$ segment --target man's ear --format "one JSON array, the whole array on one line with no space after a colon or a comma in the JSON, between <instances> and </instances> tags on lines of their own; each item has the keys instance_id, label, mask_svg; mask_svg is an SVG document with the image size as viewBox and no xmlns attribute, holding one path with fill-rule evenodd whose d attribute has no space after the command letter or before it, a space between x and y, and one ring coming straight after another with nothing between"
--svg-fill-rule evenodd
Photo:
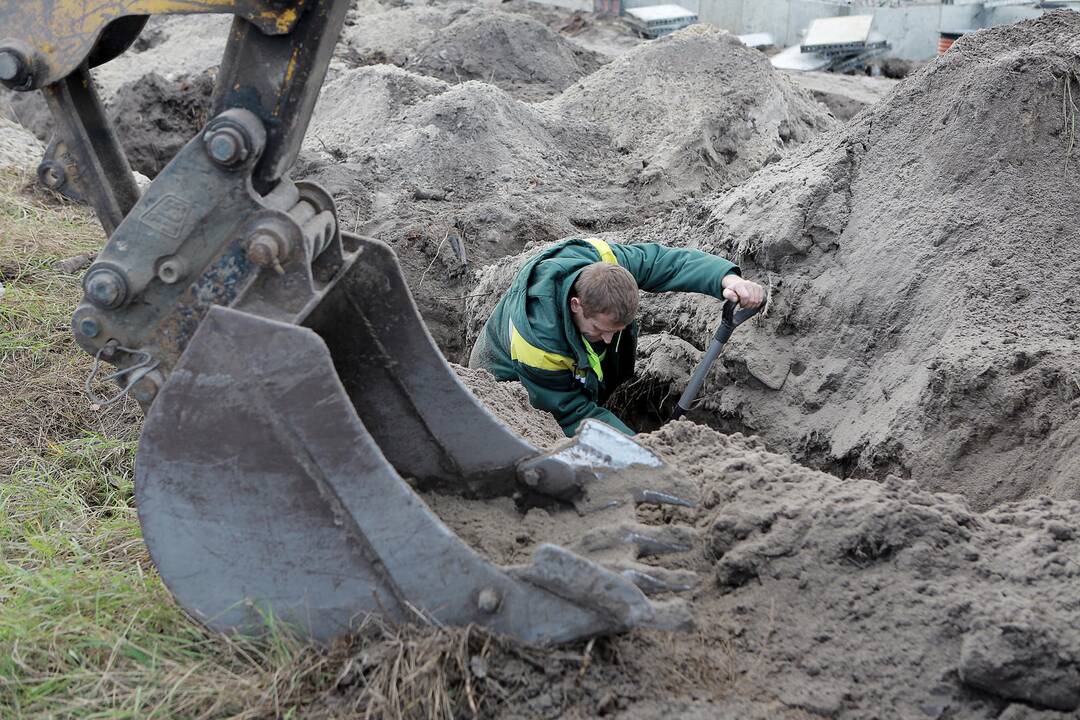
<instances>
[{"instance_id":1,"label":"man's ear","mask_svg":"<svg viewBox=\"0 0 1080 720\"><path fill-rule=\"evenodd\" d=\"M581 302L579 298L575 296L571 296L569 303L570 307L573 312L581 312Z\"/></svg>"}]
</instances>

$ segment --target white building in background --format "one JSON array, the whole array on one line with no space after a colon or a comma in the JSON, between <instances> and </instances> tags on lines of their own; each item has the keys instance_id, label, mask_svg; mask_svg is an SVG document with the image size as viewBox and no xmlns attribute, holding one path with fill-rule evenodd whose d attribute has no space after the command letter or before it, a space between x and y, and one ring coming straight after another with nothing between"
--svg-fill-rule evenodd
<instances>
[{"instance_id":1,"label":"white building in background","mask_svg":"<svg viewBox=\"0 0 1080 720\"><path fill-rule=\"evenodd\" d=\"M737 34L769 33L782 48L800 44L803 34L814 19L850 15L874 14L873 28L885 37L890 45L889 55L910 60L923 60L936 56L942 32L957 33L1037 17L1048 9L1061 7L1080 10L1080 0L1033 2L1029 0L936 1L916 0L677 0L680 6L699 17L700 22L711 23ZM663 0L536 0L543 3L576 10L624 15L627 9L655 5Z\"/></svg>"}]
</instances>

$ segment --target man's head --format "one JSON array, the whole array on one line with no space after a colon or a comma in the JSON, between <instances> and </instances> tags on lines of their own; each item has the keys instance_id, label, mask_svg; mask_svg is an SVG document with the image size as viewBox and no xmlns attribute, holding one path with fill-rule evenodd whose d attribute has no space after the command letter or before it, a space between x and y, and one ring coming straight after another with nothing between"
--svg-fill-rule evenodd
<instances>
[{"instance_id":1,"label":"man's head","mask_svg":"<svg viewBox=\"0 0 1080 720\"><path fill-rule=\"evenodd\" d=\"M569 302L573 321L578 330L590 341L611 342L615 334L627 327L635 318L639 298L637 284L632 274L624 268L611 263L597 262L586 267L578 276L573 285Z\"/></svg>"}]
</instances>

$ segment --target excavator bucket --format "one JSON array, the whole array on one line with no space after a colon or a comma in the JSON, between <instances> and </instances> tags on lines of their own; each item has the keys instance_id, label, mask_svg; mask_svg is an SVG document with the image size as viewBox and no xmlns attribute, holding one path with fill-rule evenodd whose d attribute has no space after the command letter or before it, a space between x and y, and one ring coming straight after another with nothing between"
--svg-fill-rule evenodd
<instances>
[{"instance_id":1,"label":"excavator bucket","mask_svg":"<svg viewBox=\"0 0 1080 720\"><path fill-rule=\"evenodd\" d=\"M637 627L684 628L691 620L680 599L651 600L693 587L693 574L639 563L643 556L683 552L693 545L693 530L639 525L634 507L641 502L687 504L691 491L657 457L603 424L587 422L573 442L542 454L499 423L462 385L436 348L415 307L393 252L384 243L341 233L333 197L317 185L289 178L350 4L347 0L233 0L166 3L137 0L105 3L91 13L79 2L0 2L0 82L19 90L42 89L62 139L42 173L43 181L92 202L109 238L83 280L84 296L71 321L76 342L96 360L86 385L91 397L101 363L112 364L120 393L94 401L105 407L130 394L147 411L136 466L136 498L144 539L166 585L189 614L217 631L259 633L271 617L320 642L347 632L369 613L394 621L481 626L534 643L552 643ZM88 70L131 45L150 12L229 12L235 15L213 100L213 116L141 193ZM528 566L499 567L474 552L431 512L417 491L431 488L475 497L514 496L523 507L536 501L565 519L559 545L540 544Z\"/></svg>"},{"instance_id":2,"label":"excavator bucket","mask_svg":"<svg viewBox=\"0 0 1080 720\"><path fill-rule=\"evenodd\" d=\"M270 616L321 642L346 632L371 612L391 620L480 626L533 643L554 643L636 627L686 628L691 619L681 599L653 602L644 593L687 589L690 585L669 582L642 565L590 560L610 560L612 548L642 545L643 536L632 523L636 502L686 503L686 489L655 456L599 422L588 426L569 446L543 455L499 423L460 383L435 346L418 314L391 249L378 241L346 237L350 252L334 284L297 324L263 317L238 308L211 307L146 416L137 461L136 497L143 535L164 582L188 612L214 630L259 633ZM528 490L562 498L564 511L585 522L577 553L552 545L540 545L529 566L506 568L493 565L468 547L430 511L409 483L484 497ZM688 545L653 539L658 552L687 550Z\"/></svg>"}]
</instances>

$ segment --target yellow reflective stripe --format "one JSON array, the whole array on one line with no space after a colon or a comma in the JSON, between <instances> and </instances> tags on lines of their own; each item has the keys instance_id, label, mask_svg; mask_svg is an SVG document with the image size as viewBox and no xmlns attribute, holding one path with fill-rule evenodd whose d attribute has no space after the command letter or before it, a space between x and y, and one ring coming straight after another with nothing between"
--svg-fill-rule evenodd
<instances>
[{"instance_id":1,"label":"yellow reflective stripe","mask_svg":"<svg viewBox=\"0 0 1080 720\"><path fill-rule=\"evenodd\" d=\"M598 355L592 347L588 340L582 335L582 341L586 350L588 360L591 367L601 382L603 381L603 374L601 361L606 353L606 347L603 354Z\"/></svg>"},{"instance_id":2,"label":"yellow reflective stripe","mask_svg":"<svg viewBox=\"0 0 1080 720\"><path fill-rule=\"evenodd\" d=\"M546 370L575 370L575 363L572 358L543 350L531 344L522 337L510 321L510 354L512 359L530 367Z\"/></svg>"},{"instance_id":3,"label":"yellow reflective stripe","mask_svg":"<svg viewBox=\"0 0 1080 720\"><path fill-rule=\"evenodd\" d=\"M590 243L597 251L602 261L618 265L617 259L608 243L601 239L597 238L585 238L586 242Z\"/></svg>"}]
</instances>

